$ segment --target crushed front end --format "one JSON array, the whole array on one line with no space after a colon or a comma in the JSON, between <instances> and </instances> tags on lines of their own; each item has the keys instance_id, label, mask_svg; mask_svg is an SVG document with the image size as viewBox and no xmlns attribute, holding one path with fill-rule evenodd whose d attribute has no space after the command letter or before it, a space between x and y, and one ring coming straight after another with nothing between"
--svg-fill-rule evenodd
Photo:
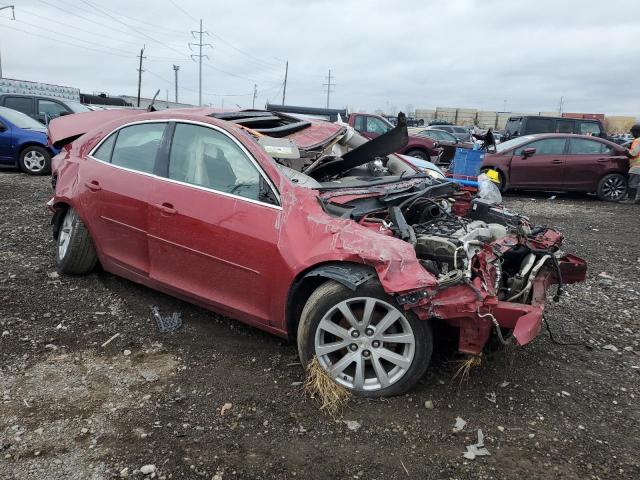
<instances>
[{"instance_id":1,"label":"crushed front end","mask_svg":"<svg viewBox=\"0 0 640 480\"><path fill-rule=\"evenodd\" d=\"M342 216L348 216L362 225L385 235L399 238L413 245L416 257L423 268L435 278L435 286L394 293L398 302L424 320L439 319L459 329L459 351L479 355L493 332L504 343L515 340L521 346L536 338L541 328L547 291L553 286L554 299L559 300L563 285L583 281L586 277L586 261L560 251L564 236L556 229L532 225L528 218L510 211L503 206L472 195L449 182L426 179L423 183L384 192L378 190L365 195L349 195L347 191L321 193L321 200L326 209L336 214L343 208Z\"/></svg>"}]
</instances>

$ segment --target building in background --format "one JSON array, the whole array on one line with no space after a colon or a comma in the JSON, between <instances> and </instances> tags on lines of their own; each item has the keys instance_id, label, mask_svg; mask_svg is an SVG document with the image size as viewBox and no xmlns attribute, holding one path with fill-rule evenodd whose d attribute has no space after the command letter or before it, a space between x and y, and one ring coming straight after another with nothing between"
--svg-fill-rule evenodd
<instances>
[{"instance_id":1,"label":"building in background","mask_svg":"<svg viewBox=\"0 0 640 480\"><path fill-rule=\"evenodd\" d=\"M5 78L0 78L0 94L11 94L32 95L52 97L80 102L80 90L77 88L52 84Z\"/></svg>"}]
</instances>

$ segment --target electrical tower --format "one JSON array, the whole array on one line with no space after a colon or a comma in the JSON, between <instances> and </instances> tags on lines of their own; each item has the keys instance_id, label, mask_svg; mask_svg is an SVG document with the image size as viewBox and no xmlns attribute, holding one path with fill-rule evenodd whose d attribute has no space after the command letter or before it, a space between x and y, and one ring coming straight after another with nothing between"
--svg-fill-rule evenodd
<instances>
[{"instance_id":1,"label":"electrical tower","mask_svg":"<svg viewBox=\"0 0 640 480\"><path fill-rule=\"evenodd\" d=\"M327 92L326 90L327 95L326 104L326 108L330 108L330 94L332 91L332 86L335 86L335 83L332 83L332 73L330 69L329 70L328 75L328 79L327 83L322 85L327 86Z\"/></svg>"},{"instance_id":2,"label":"electrical tower","mask_svg":"<svg viewBox=\"0 0 640 480\"><path fill-rule=\"evenodd\" d=\"M198 43L188 43L190 50L192 45L197 46L199 49L198 54L191 54L192 61L196 56L199 61L199 106L202 106L202 60L204 56L209 59L208 55L202 53L203 46L208 46L212 48L214 46L208 43L203 43L203 34L209 35L209 33L203 30L203 22L200 18L200 27L198 31L191 31L192 36L196 39L196 34L199 35L198 39Z\"/></svg>"},{"instance_id":3,"label":"electrical tower","mask_svg":"<svg viewBox=\"0 0 640 480\"><path fill-rule=\"evenodd\" d=\"M173 65L173 68L175 76L175 102L178 103L178 72L180 68L181 67L177 65Z\"/></svg>"},{"instance_id":4,"label":"electrical tower","mask_svg":"<svg viewBox=\"0 0 640 480\"><path fill-rule=\"evenodd\" d=\"M252 104L252 108L255 108L255 103L257 96L257 84L254 84L253 100Z\"/></svg>"},{"instance_id":5,"label":"electrical tower","mask_svg":"<svg viewBox=\"0 0 640 480\"><path fill-rule=\"evenodd\" d=\"M137 71L138 71L138 86L137 103L137 107L140 107L141 87L142 71L143 73L142 64L142 60L147 58L143 56L143 55L146 45L143 45L143 47L140 52L139 57L139 67Z\"/></svg>"}]
</instances>

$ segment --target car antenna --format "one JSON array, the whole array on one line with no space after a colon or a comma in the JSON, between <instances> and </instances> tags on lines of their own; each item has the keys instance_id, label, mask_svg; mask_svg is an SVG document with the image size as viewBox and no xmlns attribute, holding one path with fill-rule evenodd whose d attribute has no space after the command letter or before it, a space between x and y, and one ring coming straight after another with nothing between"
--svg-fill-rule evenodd
<instances>
[{"instance_id":1,"label":"car antenna","mask_svg":"<svg viewBox=\"0 0 640 480\"><path fill-rule=\"evenodd\" d=\"M160 92L160 90L159 88L153 97L151 102L147 109L148 112L153 112L157 111L157 110L154 105L156 99Z\"/></svg>"}]
</instances>

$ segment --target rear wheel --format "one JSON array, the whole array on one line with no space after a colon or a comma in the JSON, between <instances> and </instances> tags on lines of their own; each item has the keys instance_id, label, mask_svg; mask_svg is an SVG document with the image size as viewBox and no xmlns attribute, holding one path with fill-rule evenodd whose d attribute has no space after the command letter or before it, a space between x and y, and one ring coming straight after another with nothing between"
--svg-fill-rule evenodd
<instances>
[{"instance_id":1,"label":"rear wheel","mask_svg":"<svg viewBox=\"0 0 640 480\"><path fill-rule=\"evenodd\" d=\"M618 201L622 199L626 193L627 189L627 181L623 174L614 173L603 176L598 185L597 190L597 194L600 199L606 201Z\"/></svg>"},{"instance_id":2,"label":"rear wheel","mask_svg":"<svg viewBox=\"0 0 640 480\"><path fill-rule=\"evenodd\" d=\"M50 173L51 165L51 153L46 149L39 146L28 146L21 151L19 158L19 166L25 173L33 175L45 175Z\"/></svg>"},{"instance_id":3,"label":"rear wheel","mask_svg":"<svg viewBox=\"0 0 640 480\"><path fill-rule=\"evenodd\" d=\"M57 246L57 264L59 273L80 275L90 273L94 268L97 262L97 255L88 231L76 211L72 208L68 208L58 233Z\"/></svg>"},{"instance_id":4,"label":"rear wheel","mask_svg":"<svg viewBox=\"0 0 640 480\"><path fill-rule=\"evenodd\" d=\"M412 149L414 150L409 150L405 155L425 160L430 161L430 157L427 154L427 153L421 150L417 149Z\"/></svg>"},{"instance_id":5,"label":"rear wheel","mask_svg":"<svg viewBox=\"0 0 640 480\"><path fill-rule=\"evenodd\" d=\"M328 281L320 286L310 297L302 311L297 340L301 360L304 365L315 356L321 366L332 379L358 395L369 397L391 396L401 394L415 385L426 371L433 349L433 338L430 326L427 322L419 320L413 313L402 310L377 282L369 282L360 286L354 291L335 281Z\"/></svg>"}]
</instances>

